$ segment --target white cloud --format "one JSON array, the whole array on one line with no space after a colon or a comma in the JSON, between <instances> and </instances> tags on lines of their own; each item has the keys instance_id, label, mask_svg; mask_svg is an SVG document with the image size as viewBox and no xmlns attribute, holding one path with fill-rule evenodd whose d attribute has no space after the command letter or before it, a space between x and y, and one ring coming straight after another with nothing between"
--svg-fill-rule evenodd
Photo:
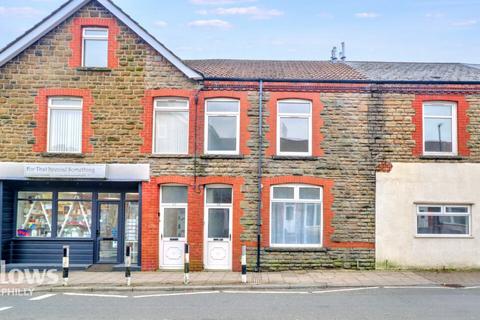
<instances>
[{"instance_id":1,"label":"white cloud","mask_svg":"<svg viewBox=\"0 0 480 320\"><path fill-rule=\"evenodd\" d=\"M24 6L26 7L8 7L0 6L0 15L3 16L8 16L12 17L17 16L34 16L38 15L43 14L43 11L36 9L32 7Z\"/></svg>"},{"instance_id":2,"label":"white cloud","mask_svg":"<svg viewBox=\"0 0 480 320\"><path fill-rule=\"evenodd\" d=\"M361 13L357 13L354 15L358 18L367 19L372 19L376 18L380 16L378 13L372 12L359 12Z\"/></svg>"},{"instance_id":3,"label":"white cloud","mask_svg":"<svg viewBox=\"0 0 480 320\"><path fill-rule=\"evenodd\" d=\"M160 20L156 21L154 23L155 26L162 28L167 26L168 24L167 22Z\"/></svg>"},{"instance_id":4,"label":"white cloud","mask_svg":"<svg viewBox=\"0 0 480 320\"><path fill-rule=\"evenodd\" d=\"M218 5L233 4L249 2L254 2L258 0L190 0L190 2L196 5Z\"/></svg>"},{"instance_id":5,"label":"white cloud","mask_svg":"<svg viewBox=\"0 0 480 320\"><path fill-rule=\"evenodd\" d=\"M472 19L466 19L468 20L464 20L453 22L451 25L455 27L471 27L477 24L478 22L478 20Z\"/></svg>"},{"instance_id":6,"label":"white cloud","mask_svg":"<svg viewBox=\"0 0 480 320\"><path fill-rule=\"evenodd\" d=\"M209 12L217 15L243 15L250 16L256 19L267 19L278 16L282 16L284 13L281 11L274 9L264 9L255 6L243 7L221 8L217 8Z\"/></svg>"},{"instance_id":7,"label":"white cloud","mask_svg":"<svg viewBox=\"0 0 480 320\"><path fill-rule=\"evenodd\" d=\"M223 20L217 19L212 19L210 20L195 20L188 23L188 26L193 27L207 27L224 29L228 29L232 27L232 25L228 22Z\"/></svg>"}]
</instances>

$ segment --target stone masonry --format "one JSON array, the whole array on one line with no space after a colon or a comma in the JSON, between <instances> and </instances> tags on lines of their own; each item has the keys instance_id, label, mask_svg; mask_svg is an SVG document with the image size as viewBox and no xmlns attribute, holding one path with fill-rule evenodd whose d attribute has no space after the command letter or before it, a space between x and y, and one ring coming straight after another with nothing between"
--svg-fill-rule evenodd
<instances>
[{"instance_id":1,"label":"stone masonry","mask_svg":"<svg viewBox=\"0 0 480 320\"><path fill-rule=\"evenodd\" d=\"M218 157L204 156L201 147L196 147L198 156L196 169L194 152L182 157L170 157L156 156L140 151L145 142L142 136L144 113L142 102L147 90L174 89L196 91L204 86L200 99L207 94L221 96L228 95L216 86L190 80L118 20L117 51L118 67L105 70L87 70L69 67L72 20L79 17L115 18L96 2L92 2L0 69L0 162L23 162L120 163L150 163L152 180L163 177L188 177L187 183L194 189L194 169L199 179L211 177L243 177L243 182L238 185L242 196L239 205L239 219L235 244L248 244L249 267L254 268L256 251L256 223L258 207L257 184L257 163L259 151L258 123L259 97L258 90L244 89L249 105L244 118L245 128L240 138L246 144L240 157ZM423 159L413 156L415 126L412 120L416 111L411 106L416 94L405 92L384 92L371 90L369 86L362 90L311 88L309 92L319 97L322 105L320 129L322 138L319 142L323 155L309 159L287 158L281 159L265 155L265 151L269 146L269 111L267 106L272 92L276 90L273 84L264 93L264 178L272 178L280 176L299 177L316 177L332 181L332 213L330 247L319 249L277 249L268 247L268 239L262 239L262 266L265 270L340 268L354 268L369 269L374 267L375 215L375 173L380 163L398 161L452 161ZM90 143L93 151L74 156L49 154L34 151L37 106L34 99L43 88L88 89L93 99ZM142 228L142 262L144 269L152 270L158 268L158 202L144 200ZM480 95L468 95L468 127L470 156L455 161L480 162L480 107ZM195 270L202 268L201 241L192 244L192 265ZM202 205L189 209L189 216L203 217ZM198 117L198 145L202 145L203 118ZM295 91L306 91L293 87L283 90L295 98ZM148 195L158 193L158 184L153 184ZM237 256L234 260L234 271L239 269ZM202 236L203 226L198 225L199 240ZM198 109L201 116L203 107L200 102Z\"/></svg>"}]
</instances>

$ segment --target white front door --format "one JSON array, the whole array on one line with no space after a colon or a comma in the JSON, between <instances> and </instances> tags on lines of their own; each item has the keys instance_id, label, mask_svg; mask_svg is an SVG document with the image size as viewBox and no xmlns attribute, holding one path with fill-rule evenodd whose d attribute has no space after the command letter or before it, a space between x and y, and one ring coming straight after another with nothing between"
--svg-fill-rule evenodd
<instances>
[{"instance_id":1,"label":"white front door","mask_svg":"<svg viewBox=\"0 0 480 320\"><path fill-rule=\"evenodd\" d=\"M207 189L207 198L205 210L205 268L212 270L230 270L232 267L231 263L232 257L232 216L231 193L231 188L219 188L211 188ZM214 199L220 199L218 202ZM217 196L212 194L218 193Z\"/></svg>"},{"instance_id":2,"label":"white front door","mask_svg":"<svg viewBox=\"0 0 480 320\"><path fill-rule=\"evenodd\" d=\"M163 269L182 269L184 262L184 248L186 241L187 219L187 203L175 203L163 201L162 200L160 208L160 267ZM180 187L163 187L162 199L171 198L177 193L185 191Z\"/></svg>"}]
</instances>

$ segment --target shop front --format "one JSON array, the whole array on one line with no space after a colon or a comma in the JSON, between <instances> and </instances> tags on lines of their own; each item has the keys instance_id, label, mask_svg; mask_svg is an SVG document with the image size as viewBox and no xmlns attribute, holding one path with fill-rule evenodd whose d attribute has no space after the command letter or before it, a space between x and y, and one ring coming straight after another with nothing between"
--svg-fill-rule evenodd
<instances>
[{"instance_id":1,"label":"shop front","mask_svg":"<svg viewBox=\"0 0 480 320\"><path fill-rule=\"evenodd\" d=\"M138 265L140 261L141 189L141 182L148 179L149 171L148 165L87 165L65 164L0 164L0 174L3 174L0 184L2 222L1 227L1 260L5 260L8 265L42 266L61 265L63 245L70 245L70 262L72 267L84 268L97 264L109 264L114 266L124 262L124 252L127 245L132 246L132 263ZM17 171L17 176L13 178L11 170L6 176L6 166ZM22 178L19 177L21 165L23 168ZM37 171L33 174L27 170L33 168Z\"/></svg>"}]
</instances>

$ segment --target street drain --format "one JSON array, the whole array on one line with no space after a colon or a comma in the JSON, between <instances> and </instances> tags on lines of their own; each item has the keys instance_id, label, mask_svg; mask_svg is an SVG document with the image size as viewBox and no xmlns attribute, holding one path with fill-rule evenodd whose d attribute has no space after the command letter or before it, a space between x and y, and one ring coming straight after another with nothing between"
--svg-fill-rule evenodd
<instances>
[{"instance_id":1,"label":"street drain","mask_svg":"<svg viewBox=\"0 0 480 320\"><path fill-rule=\"evenodd\" d=\"M460 284L449 284L446 283L442 284L442 286L450 288L464 288L464 286Z\"/></svg>"}]
</instances>

